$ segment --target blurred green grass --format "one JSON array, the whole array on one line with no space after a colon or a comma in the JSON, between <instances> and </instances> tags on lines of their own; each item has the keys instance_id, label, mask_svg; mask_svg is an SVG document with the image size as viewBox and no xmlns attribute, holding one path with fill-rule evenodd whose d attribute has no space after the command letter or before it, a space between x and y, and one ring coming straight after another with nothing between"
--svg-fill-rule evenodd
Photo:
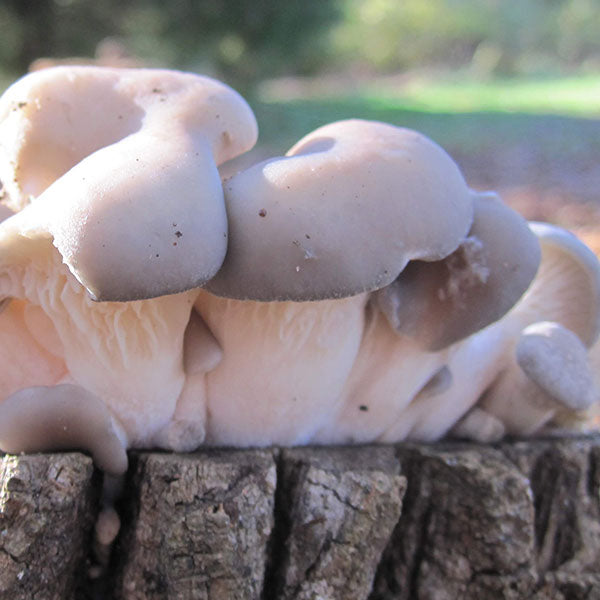
<instances>
[{"instance_id":1,"label":"blurred green grass","mask_svg":"<svg viewBox=\"0 0 600 600\"><path fill-rule=\"evenodd\" d=\"M381 93L367 88L367 95L396 106L400 102L404 107L431 112L510 112L536 114L554 114L566 116L589 117L600 117L600 76L587 76L574 77L519 79L497 79L489 81L481 81L465 78L441 78L437 80L422 80L416 79L405 86L397 94Z\"/></svg>"},{"instance_id":2,"label":"blurred green grass","mask_svg":"<svg viewBox=\"0 0 600 600\"><path fill-rule=\"evenodd\" d=\"M459 149L461 154L488 151L493 147L533 144L551 158L563 154L600 153L600 78L582 77L569 79L477 82L422 82L417 85L410 85L394 94L383 85L379 93L376 86L368 86L357 92L349 94L278 98L263 93L249 99L259 120L260 145L282 153L304 135L317 127L338 119L355 118L379 120L418 130L450 149Z\"/></svg>"}]
</instances>

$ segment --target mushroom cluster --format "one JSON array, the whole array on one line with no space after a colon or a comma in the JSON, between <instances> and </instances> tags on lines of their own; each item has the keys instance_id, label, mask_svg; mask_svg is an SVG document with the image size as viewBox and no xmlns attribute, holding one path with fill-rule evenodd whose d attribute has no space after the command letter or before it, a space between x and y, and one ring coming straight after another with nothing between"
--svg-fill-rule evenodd
<instances>
[{"instance_id":1,"label":"mushroom cluster","mask_svg":"<svg viewBox=\"0 0 600 600\"><path fill-rule=\"evenodd\" d=\"M127 470L126 449L159 447L184 452L205 445L255 446L436 440L448 434L490 442L504 436L595 427L596 384L591 364L600 361L593 347L600 330L600 264L589 249L560 227L528 223L493 194L470 191L455 163L438 145L417 132L378 122L351 120L328 124L305 136L284 155L257 164L224 178L218 167L253 147L257 137L256 119L244 99L226 85L207 77L165 70L57 67L27 75L0 97L0 299L0 449L11 453L74 447L87 450L108 474Z\"/></svg>"}]
</instances>

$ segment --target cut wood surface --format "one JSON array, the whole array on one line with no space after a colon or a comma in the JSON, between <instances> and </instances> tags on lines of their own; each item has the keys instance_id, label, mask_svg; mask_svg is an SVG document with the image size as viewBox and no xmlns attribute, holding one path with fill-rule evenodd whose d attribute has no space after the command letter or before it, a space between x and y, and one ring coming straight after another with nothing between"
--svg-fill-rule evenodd
<instances>
[{"instance_id":1,"label":"cut wood surface","mask_svg":"<svg viewBox=\"0 0 600 600\"><path fill-rule=\"evenodd\" d=\"M188 455L144 452L130 454L130 469L119 509L123 523L106 576L90 581L93 524L100 507L100 477L87 456L75 453L2 457L0 464L0 599L167 599L346 600L530 598L556 600L600 598L600 437L506 442L492 447L469 444L412 445L248 450L205 450Z\"/></svg>"}]
</instances>

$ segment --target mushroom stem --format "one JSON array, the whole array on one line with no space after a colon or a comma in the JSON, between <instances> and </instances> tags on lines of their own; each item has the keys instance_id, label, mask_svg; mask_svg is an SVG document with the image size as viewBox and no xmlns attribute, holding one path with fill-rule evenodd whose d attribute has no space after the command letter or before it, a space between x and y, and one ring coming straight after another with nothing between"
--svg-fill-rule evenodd
<instances>
[{"instance_id":1,"label":"mushroom stem","mask_svg":"<svg viewBox=\"0 0 600 600\"><path fill-rule=\"evenodd\" d=\"M223 351L219 343L205 322L195 309L192 309L187 327L184 336L184 351L183 355L184 365L184 370L187 376L211 371L220 363L223 357Z\"/></svg>"},{"instance_id":2,"label":"mushroom stem","mask_svg":"<svg viewBox=\"0 0 600 600\"><path fill-rule=\"evenodd\" d=\"M431 381L433 390L439 385L441 390L448 381L450 373L444 367L447 356L446 350L438 354L424 352L416 342L407 336L399 336L390 326L371 296L371 300L366 307L366 322L362 336L359 351L333 416L319 430L312 441L321 444L334 443L341 444L374 442L392 423L401 418L413 398ZM401 432L395 441L404 439Z\"/></svg>"},{"instance_id":3,"label":"mushroom stem","mask_svg":"<svg viewBox=\"0 0 600 600\"><path fill-rule=\"evenodd\" d=\"M514 356L509 365L485 394L481 406L502 421L509 433L520 435L530 435L539 431L552 421L561 419L562 415L576 413L590 408L598 399L598 393L588 364L586 348L576 335L557 323L542 322L531 325L524 330L516 345Z\"/></svg>"},{"instance_id":4,"label":"mushroom stem","mask_svg":"<svg viewBox=\"0 0 600 600\"><path fill-rule=\"evenodd\" d=\"M320 426L331 418L336 409L346 380L355 361L364 327L364 308L367 298L364 294L345 299L310 302L256 302L220 298L202 290L194 306L223 347L223 359L215 368L206 374L208 419L206 443L212 445L261 446L273 444L304 444L309 442Z\"/></svg>"},{"instance_id":5,"label":"mushroom stem","mask_svg":"<svg viewBox=\"0 0 600 600\"><path fill-rule=\"evenodd\" d=\"M506 361L507 351L512 342L512 332L500 321L454 345L438 355L444 358L444 363L452 373L453 384L450 388L437 394L418 393L395 421L390 423L385 431L378 439L384 442L392 442L404 439L410 439L420 441L435 441L448 434L452 427L477 404L482 394L494 380Z\"/></svg>"},{"instance_id":6,"label":"mushroom stem","mask_svg":"<svg viewBox=\"0 0 600 600\"><path fill-rule=\"evenodd\" d=\"M205 439L206 431L207 407L207 389L206 374L215 369L222 359L223 351L220 345L202 318L193 308L184 336L184 345L183 359L185 375L184 385L176 404L174 413L169 423L158 432L152 442L159 447L179 452L192 451L199 447Z\"/></svg>"},{"instance_id":7,"label":"mushroom stem","mask_svg":"<svg viewBox=\"0 0 600 600\"><path fill-rule=\"evenodd\" d=\"M471 409L468 413L457 422L450 432L451 437L476 441L482 443L491 443L498 442L505 434L505 428L501 420L491 414L476 406Z\"/></svg>"}]
</instances>

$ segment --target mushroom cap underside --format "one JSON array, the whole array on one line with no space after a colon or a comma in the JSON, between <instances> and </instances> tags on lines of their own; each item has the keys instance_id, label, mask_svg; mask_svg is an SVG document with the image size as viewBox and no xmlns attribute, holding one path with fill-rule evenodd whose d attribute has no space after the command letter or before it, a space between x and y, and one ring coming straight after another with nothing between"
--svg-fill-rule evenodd
<instances>
[{"instance_id":1,"label":"mushroom cap underside","mask_svg":"<svg viewBox=\"0 0 600 600\"><path fill-rule=\"evenodd\" d=\"M573 234L563 228L553 224L533 222L528 225L538 239L541 248L542 258L540 268L531 286L523 298L515 308L515 313L526 325L540 321L555 321L576 334L586 347L591 347L600 335L600 262L593 252Z\"/></svg>"},{"instance_id":2,"label":"mushroom cap underside","mask_svg":"<svg viewBox=\"0 0 600 600\"><path fill-rule=\"evenodd\" d=\"M430 263L419 261L412 261L392 284L377 293L378 306L384 313L393 329L400 334L414 338L425 350L438 351L498 320L510 310L525 292L536 274L540 261L540 249L537 240L524 219L504 204L494 193L474 193L475 218L469 234L456 251L444 260Z\"/></svg>"}]
</instances>

